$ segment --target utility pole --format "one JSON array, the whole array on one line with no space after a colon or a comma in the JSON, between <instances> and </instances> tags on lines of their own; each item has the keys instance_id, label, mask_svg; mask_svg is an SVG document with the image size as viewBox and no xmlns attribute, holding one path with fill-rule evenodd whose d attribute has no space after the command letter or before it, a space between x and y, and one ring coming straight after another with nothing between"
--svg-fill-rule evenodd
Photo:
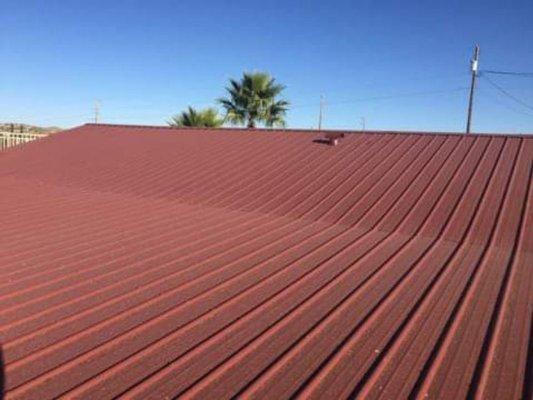
<instances>
[{"instance_id":1,"label":"utility pole","mask_svg":"<svg viewBox=\"0 0 533 400\"><path fill-rule=\"evenodd\" d=\"M94 103L94 123L97 124L98 124L99 117L100 111L100 103L97 99Z\"/></svg>"},{"instance_id":2,"label":"utility pole","mask_svg":"<svg viewBox=\"0 0 533 400\"><path fill-rule=\"evenodd\" d=\"M361 121L362 131L365 131L366 125L366 121L365 117L361 117Z\"/></svg>"},{"instance_id":3,"label":"utility pole","mask_svg":"<svg viewBox=\"0 0 533 400\"><path fill-rule=\"evenodd\" d=\"M323 111L325 103L324 97L322 94L320 97L320 98L319 118L318 119L318 129L319 131L322 130Z\"/></svg>"},{"instance_id":4,"label":"utility pole","mask_svg":"<svg viewBox=\"0 0 533 400\"><path fill-rule=\"evenodd\" d=\"M467 118L466 133L469 134L471 130L471 125L473 105L475 86L478 69L479 45L476 45L474 49L474 55L471 61L471 71L472 75L471 80L471 84L469 97L468 110Z\"/></svg>"}]
</instances>

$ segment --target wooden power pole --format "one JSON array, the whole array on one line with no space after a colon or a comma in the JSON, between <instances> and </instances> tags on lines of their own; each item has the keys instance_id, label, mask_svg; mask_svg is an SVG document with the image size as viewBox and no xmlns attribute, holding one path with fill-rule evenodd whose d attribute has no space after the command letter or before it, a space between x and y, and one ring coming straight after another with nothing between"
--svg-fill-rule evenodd
<instances>
[{"instance_id":1,"label":"wooden power pole","mask_svg":"<svg viewBox=\"0 0 533 400\"><path fill-rule=\"evenodd\" d=\"M467 118L466 131L468 135L471 131L471 125L472 117L473 103L475 88L475 86L478 69L479 45L476 45L474 51L474 55L471 61L471 84L469 98Z\"/></svg>"},{"instance_id":2,"label":"wooden power pole","mask_svg":"<svg viewBox=\"0 0 533 400\"><path fill-rule=\"evenodd\" d=\"M320 98L319 118L318 119L318 129L319 131L322 130L323 111L324 106L325 104L324 97L322 94L320 97Z\"/></svg>"},{"instance_id":3,"label":"wooden power pole","mask_svg":"<svg viewBox=\"0 0 533 400\"><path fill-rule=\"evenodd\" d=\"M94 123L97 124L98 124L99 120L100 108L100 101L96 100L95 99L94 106Z\"/></svg>"}]
</instances>

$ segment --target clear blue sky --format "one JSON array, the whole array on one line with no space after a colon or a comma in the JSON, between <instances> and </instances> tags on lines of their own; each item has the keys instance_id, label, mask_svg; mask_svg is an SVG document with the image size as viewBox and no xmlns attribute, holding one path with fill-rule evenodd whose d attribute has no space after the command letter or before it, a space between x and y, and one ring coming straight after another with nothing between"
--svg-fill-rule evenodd
<instances>
[{"instance_id":1,"label":"clear blue sky","mask_svg":"<svg viewBox=\"0 0 533 400\"><path fill-rule=\"evenodd\" d=\"M286 97L293 105L288 116L288 127L316 128L319 98L324 93L326 100L325 127L360 129L363 116L368 129L427 130L462 131L464 126L469 80L468 62L475 42L481 45L480 69L488 69L533 72L533 0L481 1L314 1L228 1L182 1L2 0L0 16L0 120L69 127L90 121L94 99L101 99L101 121L113 123L164 124L168 117L189 105L200 107L214 104L214 99L223 95L228 78L237 77L245 70L268 71L287 86ZM480 78L475 107L473 131L490 132L533 132L533 110L510 100ZM492 75L492 80L529 105L533 105L533 79Z\"/></svg>"}]
</instances>

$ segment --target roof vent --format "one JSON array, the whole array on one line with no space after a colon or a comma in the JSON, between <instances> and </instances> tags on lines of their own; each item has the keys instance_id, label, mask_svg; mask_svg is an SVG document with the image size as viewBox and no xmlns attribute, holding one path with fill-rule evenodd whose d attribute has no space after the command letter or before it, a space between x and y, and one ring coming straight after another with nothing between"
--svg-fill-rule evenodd
<instances>
[{"instance_id":1,"label":"roof vent","mask_svg":"<svg viewBox=\"0 0 533 400\"><path fill-rule=\"evenodd\" d=\"M340 133L334 132L336 133L331 132L326 134L325 139L327 140L328 144L332 146L336 146L343 137L344 139L345 134L344 133Z\"/></svg>"}]
</instances>

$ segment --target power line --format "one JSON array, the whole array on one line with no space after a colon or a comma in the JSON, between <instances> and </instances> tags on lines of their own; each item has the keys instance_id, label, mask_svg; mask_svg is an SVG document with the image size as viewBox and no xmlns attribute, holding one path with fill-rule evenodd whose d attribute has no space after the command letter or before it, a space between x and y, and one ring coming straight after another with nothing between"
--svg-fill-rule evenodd
<instances>
[{"instance_id":1,"label":"power line","mask_svg":"<svg viewBox=\"0 0 533 400\"><path fill-rule=\"evenodd\" d=\"M526 111L516 108L515 106L503 101L501 98L494 95L483 87L479 87L478 90L480 90L483 94L483 95L488 97L496 102L500 105L518 114L524 115L526 116L533 117L533 113L530 113Z\"/></svg>"},{"instance_id":2,"label":"power line","mask_svg":"<svg viewBox=\"0 0 533 400\"><path fill-rule=\"evenodd\" d=\"M458 87L454 89L441 90L401 93L392 95L375 96L360 98L350 100L346 100L335 102L328 102L328 106L335 105L346 105L369 101L380 100L385 100L399 98L414 97L430 95L439 94L446 94L466 91L469 87ZM305 104L296 104L291 106L291 109L297 108L316 107L316 103L307 103Z\"/></svg>"},{"instance_id":3,"label":"power line","mask_svg":"<svg viewBox=\"0 0 533 400\"><path fill-rule=\"evenodd\" d=\"M516 97L504 89L489 78L488 77L484 75L483 78L488 82L501 93L514 101L519 104L533 111L533 106L530 105L526 103L520 99Z\"/></svg>"},{"instance_id":4,"label":"power line","mask_svg":"<svg viewBox=\"0 0 533 400\"><path fill-rule=\"evenodd\" d=\"M522 77L533 77L533 72L516 72L506 71L486 70L482 70L481 72L480 70L480 75L483 74L489 74L506 75Z\"/></svg>"}]
</instances>

